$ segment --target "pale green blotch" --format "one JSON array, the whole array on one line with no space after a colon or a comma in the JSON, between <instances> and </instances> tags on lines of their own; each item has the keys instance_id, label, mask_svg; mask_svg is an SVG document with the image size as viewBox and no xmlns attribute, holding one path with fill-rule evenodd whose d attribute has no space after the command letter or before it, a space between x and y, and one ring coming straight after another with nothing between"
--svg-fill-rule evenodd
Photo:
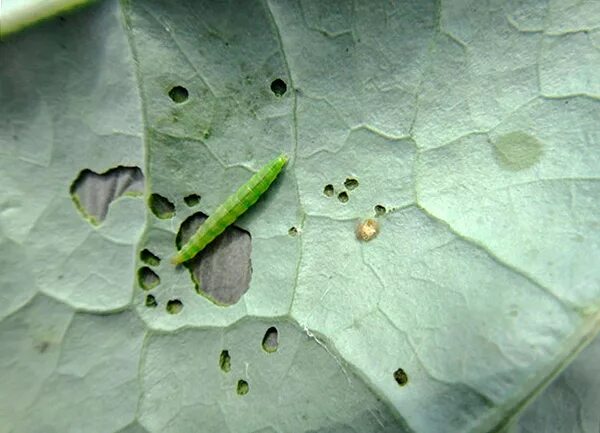
<instances>
[{"instance_id":1,"label":"pale green blotch","mask_svg":"<svg viewBox=\"0 0 600 433\"><path fill-rule=\"evenodd\" d=\"M494 144L497 160L500 166L511 171L519 171L533 166L540 158L542 154L542 143L534 137L526 133L519 131L515 131L503 135L498 138Z\"/></svg>"}]
</instances>

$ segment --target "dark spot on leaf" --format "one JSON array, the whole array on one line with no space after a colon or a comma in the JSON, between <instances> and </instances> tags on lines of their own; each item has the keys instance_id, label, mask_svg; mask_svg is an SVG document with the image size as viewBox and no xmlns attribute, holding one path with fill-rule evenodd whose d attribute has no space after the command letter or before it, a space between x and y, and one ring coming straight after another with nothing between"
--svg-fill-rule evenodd
<instances>
[{"instance_id":1,"label":"dark spot on leaf","mask_svg":"<svg viewBox=\"0 0 600 433\"><path fill-rule=\"evenodd\" d=\"M348 193L344 191L343 191L338 194L338 199L341 203L345 203L348 202L349 198Z\"/></svg>"},{"instance_id":2,"label":"dark spot on leaf","mask_svg":"<svg viewBox=\"0 0 600 433\"><path fill-rule=\"evenodd\" d=\"M287 90L287 84L283 80L278 78L278 79L273 80L271 84L271 89L273 93L277 96L281 96L285 94Z\"/></svg>"},{"instance_id":3,"label":"dark spot on leaf","mask_svg":"<svg viewBox=\"0 0 600 433\"><path fill-rule=\"evenodd\" d=\"M171 89L168 94L172 101L176 103L182 103L186 101L188 99L189 95L188 90L184 87L180 86L176 86L172 88Z\"/></svg>"},{"instance_id":4,"label":"dark spot on leaf","mask_svg":"<svg viewBox=\"0 0 600 433\"><path fill-rule=\"evenodd\" d=\"M149 205L150 209L155 216L161 219L168 219L172 218L175 214L175 207L173 203L166 198L156 193L152 193L149 198Z\"/></svg>"},{"instance_id":5,"label":"dark spot on leaf","mask_svg":"<svg viewBox=\"0 0 600 433\"><path fill-rule=\"evenodd\" d=\"M249 383L244 380L240 379L237 384L237 394L240 395L246 395L249 391Z\"/></svg>"},{"instance_id":6,"label":"dark spot on leaf","mask_svg":"<svg viewBox=\"0 0 600 433\"><path fill-rule=\"evenodd\" d=\"M168 300L166 307L166 311L170 314L178 314L182 311L183 307L183 303L178 299Z\"/></svg>"},{"instance_id":7,"label":"dark spot on leaf","mask_svg":"<svg viewBox=\"0 0 600 433\"><path fill-rule=\"evenodd\" d=\"M278 345L278 331L276 327L270 327L266 332L263 338L262 343L262 347L266 352L271 353L277 351Z\"/></svg>"},{"instance_id":8,"label":"dark spot on leaf","mask_svg":"<svg viewBox=\"0 0 600 433\"><path fill-rule=\"evenodd\" d=\"M50 346L50 342L46 341L41 341L40 343L36 345L36 349L40 352L38 353L45 353L48 349Z\"/></svg>"},{"instance_id":9,"label":"dark spot on leaf","mask_svg":"<svg viewBox=\"0 0 600 433\"><path fill-rule=\"evenodd\" d=\"M140 260L146 264L147 264L151 266L158 266L160 263L160 258L147 249L144 249L140 251Z\"/></svg>"},{"instance_id":10,"label":"dark spot on leaf","mask_svg":"<svg viewBox=\"0 0 600 433\"><path fill-rule=\"evenodd\" d=\"M403 386L407 384L408 380L408 376L402 368L400 368L395 371L393 375L395 380L398 384L399 386Z\"/></svg>"},{"instance_id":11,"label":"dark spot on leaf","mask_svg":"<svg viewBox=\"0 0 600 433\"><path fill-rule=\"evenodd\" d=\"M191 194L184 197L184 202L185 202L187 206L191 207L195 206L200 202L201 198L201 196L197 194Z\"/></svg>"},{"instance_id":12,"label":"dark spot on leaf","mask_svg":"<svg viewBox=\"0 0 600 433\"><path fill-rule=\"evenodd\" d=\"M374 207L375 213L377 216L381 216L385 214L386 212L386 208L382 205L377 205Z\"/></svg>"},{"instance_id":13,"label":"dark spot on leaf","mask_svg":"<svg viewBox=\"0 0 600 433\"><path fill-rule=\"evenodd\" d=\"M334 194L334 188L332 184L328 184L326 185L325 186L323 192L324 195L328 197L332 197Z\"/></svg>"},{"instance_id":14,"label":"dark spot on leaf","mask_svg":"<svg viewBox=\"0 0 600 433\"><path fill-rule=\"evenodd\" d=\"M228 350L223 350L220 355L219 361L219 365L222 371L225 372L229 372L231 369L231 358Z\"/></svg>"},{"instance_id":15,"label":"dark spot on leaf","mask_svg":"<svg viewBox=\"0 0 600 433\"><path fill-rule=\"evenodd\" d=\"M153 308L157 307L158 304L155 297L151 294L148 294L146 297L145 303L146 307Z\"/></svg>"},{"instance_id":16,"label":"dark spot on leaf","mask_svg":"<svg viewBox=\"0 0 600 433\"><path fill-rule=\"evenodd\" d=\"M359 185L359 183L357 179L353 178L347 178L344 183L344 185L349 191L356 189Z\"/></svg>"},{"instance_id":17,"label":"dark spot on leaf","mask_svg":"<svg viewBox=\"0 0 600 433\"><path fill-rule=\"evenodd\" d=\"M160 279L158 275L154 271L148 267L145 266L138 269L138 281L141 288L145 290L150 290L159 285L160 283Z\"/></svg>"}]
</instances>

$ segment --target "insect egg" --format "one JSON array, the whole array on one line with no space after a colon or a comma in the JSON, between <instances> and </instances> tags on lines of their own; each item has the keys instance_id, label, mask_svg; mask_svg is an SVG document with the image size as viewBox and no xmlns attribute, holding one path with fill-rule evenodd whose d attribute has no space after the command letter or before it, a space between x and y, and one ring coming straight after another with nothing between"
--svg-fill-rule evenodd
<instances>
[{"instance_id":1,"label":"insect egg","mask_svg":"<svg viewBox=\"0 0 600 433\"><path fill-rule=\"evenodd\" d=\"M356 231L356 235L359 240L367 242L374 238L378 234L379 230L379 223L375 220L370 218L360 222L357 226Z\"/></svg>"}]
</instances>

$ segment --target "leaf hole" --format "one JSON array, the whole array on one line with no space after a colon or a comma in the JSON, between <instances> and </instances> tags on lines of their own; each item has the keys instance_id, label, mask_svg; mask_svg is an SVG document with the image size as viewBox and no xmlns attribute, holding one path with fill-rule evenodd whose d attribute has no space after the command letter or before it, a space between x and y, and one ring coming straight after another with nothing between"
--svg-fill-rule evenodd
<instances>
[{"instance_id":1,"label":"leaf hole","mask_svg":"<svg viewBox=\"0 0 600 433\"><path fill-rule=\"evenodd\" d=\"M170 314L178 314L182 311L183 307L183 303L178 299L168 300L166 307L166 311Z\"/></svg>"},{"instance_id":2,"label":"leaf hole","mask_svg":"<svg viewBox=\"0 0 600 433\"><path fill-rule=\"evenodd\" d=\"M338 200L342 203L347 203L349 199L349 196L347 192L343 191L338 194Z\"/></svg>"},{"instance_id":3,"label":"leaf hole","mask_svg":"<svg viewBox=\"0 0 600 433\"><path fill-rule=\"evenodd\" d=\"M344 185L349 191L356 189L359 185L359 183L357 179L350 177L345 180Z\"/></svg>"},{"instance_id":4,"label":"leaf hole","mask_svg":"<svg viewBox=\"0 0 600 433\"><path fill-rule=\"evenodd\" d=\"M160 278L153 270L146 266L145 266L138 269L138 282L140 287L144 290L150 290L154 288L160 284Z\"/></svg>"},{"instance_id":5,"label":"leaf hole","mask_svg":"<svg viewBox=\"0 0 600 433\"><path fill-rule=\"evenodd\" d=\"M185 87L181 86L175 86L169 90L168 94L172 101L176 103L182 103L186 101L188 99L189 95L188 91Z\"/></svg>"},{"instance_id":6,"label":"leaf hole","mask_svg":"<svg viewBox=\"0 0 600 433\"><path fill-rule=\"evenodd\" d=\"M324 195L328 197L332 197L334 194L334 188L332 184L328 184L326 185L325 186L323 192Z\"/></svg>"},{"instance_id":7,"label":"leaf hole","mask_svg":"<svg viewBox=\"0 0 600 433\"><path fill-rule=\"evenodd\" d=\"M263 338L262 343L262 347L266 352L271 353L277 351L278 347L278 331L276 327L271 327L267 329L267 330Z\"/></svg>"},{"instance_id":8,"label":"leaf hole","mask_svg":"<svg viewBox=\"0 0 600 433\"><path fill-rule=\"evenodd\" d=\"M146 264L152 266L158 266L160 263L160 258L147 249L144 249L140 251L140 260Z\"/></svg>"},{"instance_id":9,"label":"leaf hole","mask_svg":"<svg viewBox=\"0 0 600 433\"><path fill-rule=\"evenodd\" d=\"M151 294L148 294L146 297L145 303L146 307L153 308L157 307L158 304L155 297Z\"/></svg>"},{"instance_id":10,"label":"leaf hole","mask_svg":"<svg viewBox=\"0 0 600 433\"><path fill-rule=\"evenodd\" d=\"M71 184L70 189L71 198L75 206L85 219L93 225L99 225L106 217L110 204L122 195L141 195L144 190L144 177L140 167L134 167L118 166L99 174L89 169L82 170Z\"/></svg>"},{"instance_id":11,"label":"leaf hole","mask_svg":"<svg viewBox=\"0 0 600 433\"><path fill-rule=\"evenodd\" d=\"M287 84L282 79L278 78L274 80L273 80L270 87L272 91L276 96L280 97L284 95L286 93L287 89Z\"/></svg>"},{"instance_id":12,"label":"leaf hole","mask_svg":"<svg viewBox=\"0 0 600 433\"><path fill-rule=\"evenodd\" d=\"M222 350L221 355L220 353L219 363L220 369L224 372L229 372L231 369L231 358L228 350Z\"/></svg>"},{"instance_id":13,"label":"leaf hole","mask_svg":"<svg viewBox=\"0 0 600 433\"><path fill-rule=\"evenodd\" d=\"M198 205L201 199L200 195L193 193L195 194L191 194L184 197L184 201L187 206L192 207Z\"/></svg>"},{"instance_id":14,"label":"leaf hole","mask_svg":"<svg viewBox=\"0 0 600 433\"><path fill-rule=\"evenodd\" d=\"M290 236L294 237L298 235L298 229L295 227L291 227L288 231L289 236Z\"/></svg>"},{"instance_id":15,"label":"leaf hole","mask_svg":"<svg viewBox=\"0 0 600 433\"><path fill-rule=\"evenodd\" d=\"M247 394L249 391L249 386L248 382L242 379L239 379L237 385L237 394L242 396Z\"/></svg>"},{"instance_id":16,"label":"leaf hole","mask_svg":"<svg viewBox=\"0 0 600 433\"><path fill-rule=\"evenodd\" d=\"M400 386L405 386L408 382L408 377L406 373L402 368L398 368L394 373L393 376L395 380L398 384Z\"/></svg>"},{"instance_id":17,"label":"leaf hole","mask_svg":"<svg viewBox=\"0 0 600 433\"><path fill-rule=\"evenodd\" d=\"M248 232L235 226L231 225L204 249L193 258L183 264L189 271L197 293L205 297L215 304L222 306L228 306L237 303L249 288L252 273L251 260L251 237ZM201 212L196 212L183 221L176 236L176 248L180 249L208 217Z\"/></svg>"},{"instance_id":18,"label":"leaf hole","mask_svg":"<svg viewBox=\"0 0 600 433\"><path fill-rule=\"evenodd\" d=\"M156 193L152 193L149 198L149 205L150 209L155 216L160 219L168 219L172 218L175 214L175 207L173 203L166 198Z\"/></svg>"},{"instance_id":19,"label":"leaf hole","mask_svg":"<svg viewBox=\"0 0 600 433\"><path fill-rule=\"evenodd\" d=\"M382 205L376 205L374 208L374 209L376 216L381 216L385 214L386 212L386 208Z\"/></svg>"}]
</instances>

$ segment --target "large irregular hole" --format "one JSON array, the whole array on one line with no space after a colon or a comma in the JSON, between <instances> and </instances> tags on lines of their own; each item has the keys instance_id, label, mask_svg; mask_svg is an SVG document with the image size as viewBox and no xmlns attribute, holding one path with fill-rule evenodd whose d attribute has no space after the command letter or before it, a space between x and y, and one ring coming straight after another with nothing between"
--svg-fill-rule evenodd
<instances>
[{"instance_id":1,"label":"large irregular hole","mask_svg":"<svg viewBox=\"0 0 600 433\"><path fill-rule=\"evenodd\" d=\"M160 263L160 258L147 249L144 249L140 251L140 260L146 264L152 266L158 266Z\"/></svg>"},{"instance_id":2,"label":"large irregular hole","mask_svg":"<svg viewBox=\"0 0 600 433\"><path fill-rule=\"evenodd\" d=\"M273 93L277 96L282 96L286 93L287 89L287 84L283 80L278 78L278 79L273 80L271 84L271 89Z\"/></svg>"},{"instance_id":3,"label":"large irregular hole","mask_svg":"<svg viewBox=\"0 0 600 433\"><path fill-rule=\"evenodd\" d=\"M237 394L242 396L247 394L249 391L249 385L247 381L241 379L238 381L237 388Z\"/></svg>"},{"instance_id":4,"label":"large irregular hole","mask_svg":"<svg viewBox=\"0 0 600 433\"><path fill-rule=\"evenodd\" d=\"M153 270L145 266L138 269L138 281L141 288L145 290L150 290L159 285L160 283L160 278Z\"/></svg>"},{"instance_id":5,"label":"large irregular hole","mask_svg":"<svg viewBox=\"0 0 600 433\"><path fill-rule=\"evenodd\" d=\"M276 327L270 327L266 332L263 338L262 343L262 347L266 352L271 353L277 351L278 345L278 331Z\"/></svg>"},{"instance_id":6,"label":"large irregular hole","mask_svg":"<svg viewBox=\"0 0 600 433\"><path fill-rule=\"evenodd\" d=\"M219 361L219 365L222 371L225 372L229 372L231 369L231 358L228 350L223 350L220 355Z\"/></svg>"},{"instance_id":7,"label":"large irregular hole","mask_svg":"<svg viewBox=\"0 0 600 433\"><path fill-rule=\"evenodd\" d=\"M189 93L187 89L185 87L181 86L173 86L175 87L171 88L168 94L172 101L176 103L181 103L185 102L188 98L189 97Z\"/></svg>"},{"instance_id":8,"label":"large irregular hole","mask_svg":"<svg viewBox=\"0 0 600 433\"><path fill-rule=\"evenodd\" d=\"M248 232L232 225L228 228L195 257L184 264L190 271L197 292L218 305L226 306L236 304L249 288L251 277L251 238ZM207 217L202 212L197 212L186 219L181 225L176 238L177 249L180 249Z\"/></svg>"},{"instance_id":9,"label":"large irregular hole","mask_svg":"<svg viewBox=\"0 0 600 433\"><path fill-rule=\"evenodd\" d=\"M115 200L123 195L139 195L143 193L144 189L144 177L140 167L134 167L118 166L99 174L89 169L85 169L81 171L71 185L70 189L71 197L75 206L79 211L91 224L98 225L105 219L108 212L109 205Z\"/></svg>"},{"instance_id":10,"label":"large irregular hole","mask_svg":"<svg viewBox=\"0 0 600 433\"><path fill-rule=\"evenodd\" d=\"M160 219L168 219L172 218L175 214L175 207L173 203L165 197L162 196L156 193L152 193L149 198L149 205L150 209L154 215Z\"/></svg>"},{"instance_id":11,"label":"large irregular hole","mask_svg":"<svg viewBox=\"0 0 600 433\"><path fill-rule=\"evenodd\" d=\"M393 376L395 380L398 384L400 386L405 386L408 382L408 377L406 373L402 368L398 368L394 373Z\"/></svg>"}]
</instances>

